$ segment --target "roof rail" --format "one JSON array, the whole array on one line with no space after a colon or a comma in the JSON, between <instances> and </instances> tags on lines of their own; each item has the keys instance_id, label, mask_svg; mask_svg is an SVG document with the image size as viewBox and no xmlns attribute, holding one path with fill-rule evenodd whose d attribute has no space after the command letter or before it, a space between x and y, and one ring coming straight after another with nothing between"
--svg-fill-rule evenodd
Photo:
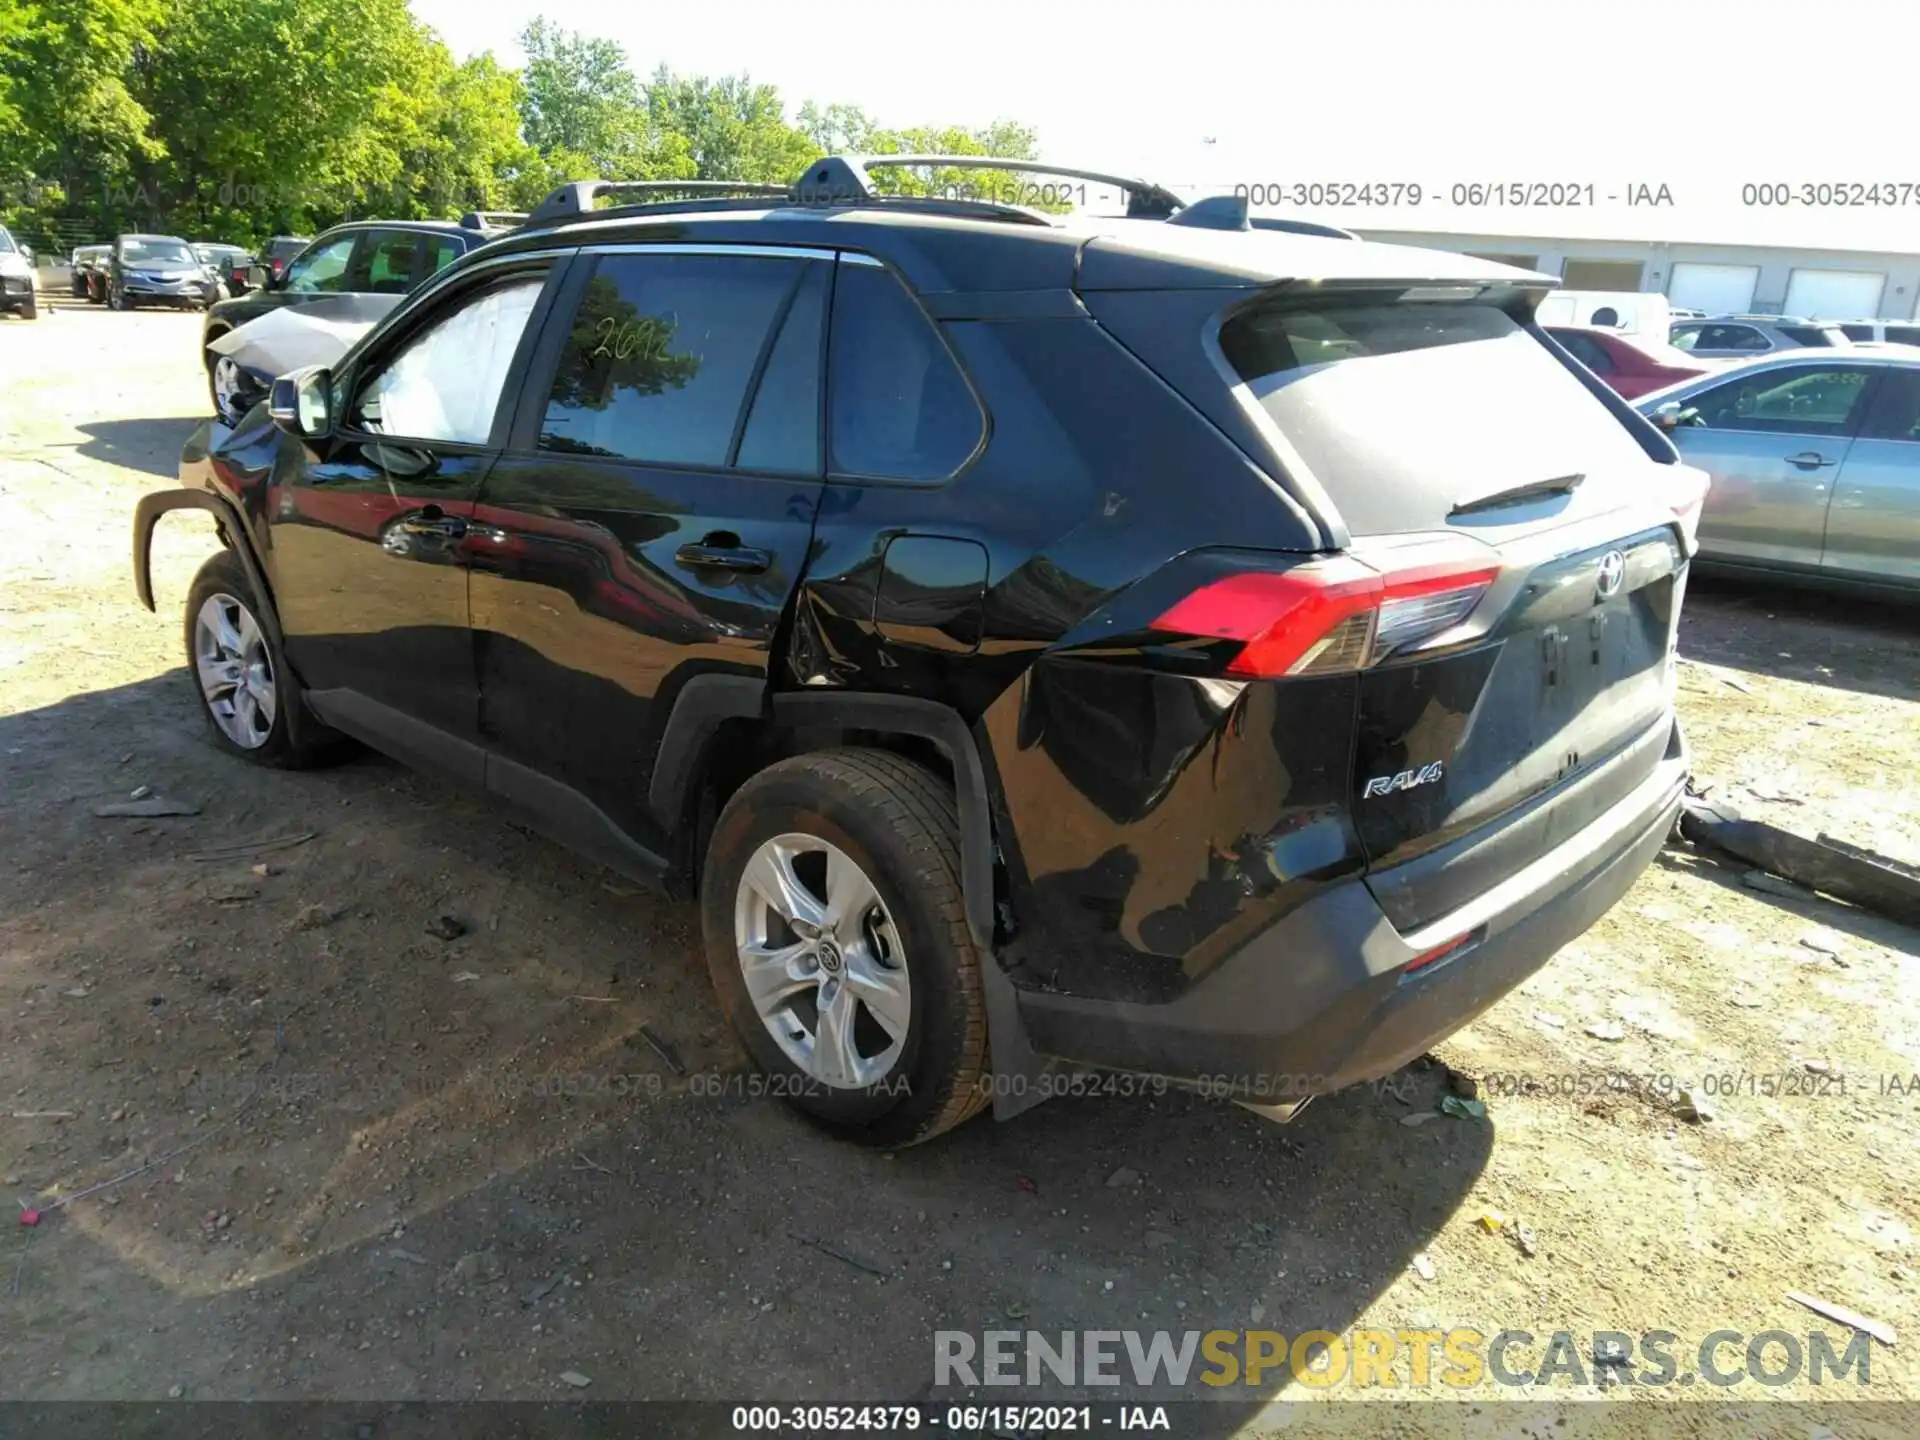
<instances>
[{"instance_id":1,"label":"roof rail","mask_svg":"<svg viewBox=\"0 0 1920 1440\"><path fill-rule=\"evenodd\" d=\"M593 214L596 200L602 195L614 192L638 192L644 195L660 194L787 197L789 187L737 181L672 180L666 181L622 181L584 180L566 183L555 189L524 221L527 226L548 225Z\"/></svg>"},{"instance_id":2,"label":"roof rail","mask_svg":"<svg viewBox=\"0 0 1920 1440\"><path fill-rule=\"evenodd\" d=\"M1354 232L1329 224L1286 218L1252 216L1247 196L1222 194L1202 198L1189 204L1167 220L1169 224L1199 228L1235 231L1267 230L1351 240L1361 238Z\"/></svg>"},{"instance_id":3,"label":"roof rail","mask_svg":"<svg viewBox=\"0 0 1920 1440\"><path fill-rule=\"evenodd\" d=\"M463 215L459 222L461 228L479 230L509 228L525 224L530 218L526 212L470 211Z\"/></svg>"},{"instance_id":4,"label":"roof rail","mask_svg":"<svg viewBox=\"0 0 1920 1440\"><path fill-rule=\"evenodd\" d=\"M792 188L792 199L804 204L860 204L889 198L874 187L868 172L871 168L926 167L992 170L1056 176L1114 186L1126 193L1129 218L1169 218L1185 204L1167 188L1138 178L1006 157L968 155L876 154L860 156L831 156L815 161ZM980 203L963 196L954 198L960 203Z\"/></svg>"}]
</instances>

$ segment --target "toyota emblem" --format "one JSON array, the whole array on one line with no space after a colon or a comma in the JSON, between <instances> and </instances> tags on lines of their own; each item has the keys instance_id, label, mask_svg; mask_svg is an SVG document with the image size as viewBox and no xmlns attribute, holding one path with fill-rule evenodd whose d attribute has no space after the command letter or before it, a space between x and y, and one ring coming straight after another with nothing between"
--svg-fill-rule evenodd
<instances>
[{"instance_id":1,"label":"toyota emblem","mask_svg":"<svg viewBox=\"0 0 1920 1440\"><path fill-rule=\"evenodd\" d=\"M1626 566L1626 558L1622 552L1614 550L1606 553L1599 562L1597 577L1597 597L1602 600L1609 599L1619 592L1624 582Z\"/></svg>"}]
</instances>

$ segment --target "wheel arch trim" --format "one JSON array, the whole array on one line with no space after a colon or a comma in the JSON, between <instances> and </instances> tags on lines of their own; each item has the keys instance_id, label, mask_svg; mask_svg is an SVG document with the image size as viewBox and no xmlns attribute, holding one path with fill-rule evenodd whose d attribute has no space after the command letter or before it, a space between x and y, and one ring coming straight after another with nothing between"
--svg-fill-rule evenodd
<instances>
[{"instance_id":1,"label":"wheel arch trim","mask_svg":"<svg viewBox=\"0 0 1920 1440\"><path fill-rule=\"evenodd\" d=\"M161 515L184 509L199 508L214 515L233 553L239 558L264 612L260 618L276 646L284 652L284 642L272 593L238 508L225 497L207 490L177 488L147 493L136 504L133 522L133 568L136 593L140 603L151 612L157 611L151 582L150 550L153 531Z\"/></svg>"}]
</instances>

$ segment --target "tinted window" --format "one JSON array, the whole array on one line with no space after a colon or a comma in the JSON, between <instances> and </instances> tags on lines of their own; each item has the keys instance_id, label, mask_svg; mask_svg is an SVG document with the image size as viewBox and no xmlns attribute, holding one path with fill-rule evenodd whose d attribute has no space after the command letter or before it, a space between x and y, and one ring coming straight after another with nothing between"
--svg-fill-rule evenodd
<instances>
[{"instance_id":1,"label":"tinted window","mask_svg":"<svg viewBox=\"0 0 1920 1440\"><path fill-rule=\"evenodd\" d=\"M1808 365L1774 369L1743 376L1706 391L1693 401L1702 423L1712 428L1766 433L1838 435L1846 433L1872 373L1864 367L1839 368L1830 366Z\"/></svg>"},{"instance_id":2,"label":"tinted window","mask_svg":"<svg viewBox=\"0 0 1920 1440\"><path fill-rule=\"evenodd\" d=\"M1838 327L1850 341L1870 341L1875 337L1872 325L1858 324L1849 324Z\"/></svg>"},{"instance_id":3,"label":"tinted window","mask_svg":"<svg viewBox=\"0 0 1920 1440\"><path fill-rule=\"evenodd\" d=\"M417 440L482 444L488 442L507 373L545 279L543 274L517 277L462 297L450 312L404 343L359 391L350 422L356 428L378 434Z\"/></svg>"},{"instance_id":4,"label":"tinted window","mask_svg":"<svg viewBox=\"0 0 1920 1440\"><path fill-rule=\"evenodd\" d=\"M1910 325L1890 324L1885 327L1885 337L1888 342L1911 345L1920 345L1920 325Z\"/></svg>"},{"instance_id":5,"label":"tinted window","mask_svg":"<svg viewBox=\"0 0 1920 1440\"><path fill-rule=\"evenodd\" d=\"M437 273L465 253L459 243L450 237L439 235L425 237L427 256L422 278Z\"/></svg>"},{"instance_id":6,"label":"tinted window","mask_svg":"<svg viewBox=\"0 0 1920 1440\"><path fill-rule=\"evenodd\" d=\"M736 463L743 468L818 474L820 469L820 416L825 305L831 268L822 262L809 265L767 360L742 437Z\"/></svg>"},{"instance_id":7,"label":"tinted window","mask_svg":"<svg viewBox=\"0 0 1920 1440\"><path fill-rule=\"evenodd\" d=\"M1692 350L1709 351L1715 350L1761 352L1771 348L1771 344L1761 332L1748 325L1710 324L1702 327L1697 341L1693 345L1681 347Z\"/></svg>"},{"instance_id":8,"label":"tinted window","mask_svg":"<svg viewBox=\"0 0 1920 1440\"><path fill-rule=\"evenodd\" d=\"M1488 304L1424 302L1342 304L1331 300L1304 307L1244 312L1221 329L1220 347L1263 409L1332 496L1355 534L1385 534L1443 527L1455 501L1554 476L1645 466L1645 451L1585 385L1503 310Z\"/></svg>"},{"instance_id":9,"label":"tinted window","mask_svg":"<svg viewBox=\"0 0 1920 1440\"><path fill-rule=\"evenodd\" d=\"M1782 333L1804 346L1814 346L1831 347L1834 342L1832 334L1824 328L1811 326L1783 325L1778 328Z\"/></svg>"},{"instance_id":10,"label":"tinted window","mask_svg":"<svg viewBox=\"0 0 1920 1440\"><path fill-rule=\"evenodd\" d=\"M957 366L919 305L891 273L875 265L842 263L835 282L831 342L830 469L838 474L924 481L944 480L966 462L979 443L985 422Z\"/></svg>"},{"instance_id":11,"label":"tinted window","mask_svg":"<svg viewBox=\"0 0 1920 1440\"><path fill-rule=\"evenodd\" d=\"M414 272L422 237L415 232L393 231L377 231L368 233L352 265L344 288L355 292L403 294L412 288Z\"/></svg>"},{"instance_id":12,"label":"tinted window","mask_svg":"<svg viewBox=\"0 0 1920 1440\"><path fill-rule=\"evenodd\" d=\"M284 289L296 293L332 293L344 290L348 263L359 236L348 234L306 251L287 266Z\"/></svg>"},{"instance_id":13,"label":"tinted window","mask_svg":"<svg viewBox=\"0 0 1920 1440\"><path fill-rule=\"evenodd\" d=\"M1861 433L1864 438L1890 439L1920 443L1920 369L1890 368L1883 372L1882 382Z\"/></svg>"},{"instance_id":14,"label":"tinted window","mask_svg":"<svg viewBox=\"0 0 1920 1440\"><path fill-rule=\"evenodd\" d=\"M742 256L625 254L601 257L573 320L551 391L539 441L540 448L669 464L726 465L745 398L765 347L807 263L796 259Z\"/></svg>"},{"instance_id":15,"label":"tinted window","mask_svg":"<svg viewBox=\"0 0 1920 1440\"><path fill-rule=\"evenodd\" d=\"M1568 350L1584 365L1599 374L1611 373L1616 367L1611 357L1604 347L1590 336L1575 330L1555 330L1551 333L1557 341Z\"/></svg>"}]
</instances>

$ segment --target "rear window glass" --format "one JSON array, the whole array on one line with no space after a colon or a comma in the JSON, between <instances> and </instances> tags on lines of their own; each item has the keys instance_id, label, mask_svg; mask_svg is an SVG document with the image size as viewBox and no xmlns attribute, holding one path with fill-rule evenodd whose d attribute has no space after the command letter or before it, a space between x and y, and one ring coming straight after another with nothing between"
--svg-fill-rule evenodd
<instances>
[{"instance_id":1,"label":"rear window glass","mask_svg":"<svg viewBox=\"0 0 1920 1440\"><path fill-rule=\"evenodd\" d=\"M1912 345L1920 345L1920 325L1888 325L1885 330L1886 339L1893 343Z\"/></svg>"},{"instance_id":2,"label":"rear window glass","mask_svg":"<svg viewBox=\"0 0 1920 1440\"><path fill-rule=\"evenodd\" d=\"M1421 301L1261 311L1242 315L1222 329L1221 350L1359 536L1443 527L1455 502L1576 472L1587 474L1643 466L1648 458L1638 442L1570 370L1506 313L1491 305Z\"/></svg>"},{"instance_id":3,"label":"rear window glass","mask_svg":"<svg viewBox=\"0 0 1920 1440\"><path fill-rule=\"evenodd\" d=\"M1851 341L1871 341L1874 337L1874 331L1872 325L1850 324L1839 327L1843 334Z\"/></svg>"},{"instance_id":4,"label":"rear window glass","mask_svg":"<svg viewBox=\"0 0 1920 1440\"><path fill-rule=\"evenodd\" d=\"M1831 346L1834 342L1832 334L1823 328L1811 326L1783 325L1778 327L1783 334L1804 346Z\"/></svg>"}]
</instances>

